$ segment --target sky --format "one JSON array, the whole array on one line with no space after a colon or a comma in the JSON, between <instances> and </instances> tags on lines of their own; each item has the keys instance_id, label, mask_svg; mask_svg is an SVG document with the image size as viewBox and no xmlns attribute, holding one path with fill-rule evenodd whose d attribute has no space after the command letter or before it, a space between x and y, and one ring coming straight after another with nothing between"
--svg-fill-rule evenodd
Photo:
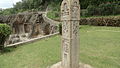
<instances>
[{"instance_id":1,"label":"sky","mask_svg":"<svg viewBox=\"0 0 120 68\"><path fill-rule=\"evenodd\" d=\"M13 3L14 5L17 1L18 2L22 0L0 0L0 8L4 9L13 7Z\"/></svg>"}]
</instances>

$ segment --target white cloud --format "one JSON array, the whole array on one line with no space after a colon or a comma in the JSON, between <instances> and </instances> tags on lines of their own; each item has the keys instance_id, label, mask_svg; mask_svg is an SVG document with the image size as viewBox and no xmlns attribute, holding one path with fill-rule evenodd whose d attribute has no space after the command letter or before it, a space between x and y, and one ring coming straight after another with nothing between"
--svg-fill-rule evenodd
<instances>
[{"instance_id":1,"label":"white cloud","mask_svg":"<svg viewBox=\"0 0 120 68\"><path fill-rule=\"evenodd\" d=\"M22 1L20 0L12 0L14 4L17 2Z\"/></svg>"},{"instance_id":2,"label":"white cloud","mask_svg":"<svg viewBox=\"0 0 120 68\"><path fill-rule=\"evenodd\" d=\"M0 0L0 8L6 9L4 8L9 8L13 7L13 3L14 5L17 1L18 2L22 0Z\"/></svg>"}]
</instances>

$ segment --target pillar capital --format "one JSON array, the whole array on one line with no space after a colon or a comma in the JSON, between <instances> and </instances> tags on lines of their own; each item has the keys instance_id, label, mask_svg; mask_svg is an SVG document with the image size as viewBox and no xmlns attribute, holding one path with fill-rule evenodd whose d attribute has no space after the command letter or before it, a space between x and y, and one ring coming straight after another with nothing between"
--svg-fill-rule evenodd
<instances>
[{"instance_id":1,"label":"pillar capital","mask_svg":"<svg viewBox=\"0 0 120 68\"><path fill-rule=\"evenodd\" d=\"M61 18L62 22L64 20L80 20L80 9L79 0L64 0L61 5Z\"/></svg>"}]
</instances>

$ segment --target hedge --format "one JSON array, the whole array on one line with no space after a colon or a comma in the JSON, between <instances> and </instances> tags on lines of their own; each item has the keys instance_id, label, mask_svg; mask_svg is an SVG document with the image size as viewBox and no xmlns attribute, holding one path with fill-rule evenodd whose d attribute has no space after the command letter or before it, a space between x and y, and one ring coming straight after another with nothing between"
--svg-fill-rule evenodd
<instances>
[{"instance_id":1,"label":"hedge","mask_svg":"<svg viewBox=\"0 0 120 68\"><path fill-rule=\"evenodd\" d=\"M0 50L4 48L4 44L6 40L6 38L10 35L12 31L9 25L5 24L0 24Z\"/></svg>"},{"instance_id":2,"label":"hedge","mask_svg":"<svg viewBox=\"0 0 120 68\"><path fill-rule=\"evenodd\" d=\"M88 25L101 26L111 26L120 27L120 16L112 16L110 17L97 17L85 18L81 18L80 23L80 25Z\"/></svg>"}]
</instances>

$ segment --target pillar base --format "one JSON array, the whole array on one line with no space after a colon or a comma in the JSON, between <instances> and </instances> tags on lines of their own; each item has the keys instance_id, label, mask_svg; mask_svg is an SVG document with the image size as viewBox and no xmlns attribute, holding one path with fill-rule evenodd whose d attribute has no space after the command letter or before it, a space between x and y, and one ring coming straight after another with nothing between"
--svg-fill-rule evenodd
<instances>
[{"instance_id":1,"label":"pillar base","mask_svg":"<svg viewBox=\"0 0 120 68\"><path fill-rule=\"evenodd\" d=\"M52 66L47 68L62 68L61 63L62 62L59 62L55 64ZM80 63L79 66L79 68L94 68L90 66L91 65Z\"/></svg>"}]
</instances>

